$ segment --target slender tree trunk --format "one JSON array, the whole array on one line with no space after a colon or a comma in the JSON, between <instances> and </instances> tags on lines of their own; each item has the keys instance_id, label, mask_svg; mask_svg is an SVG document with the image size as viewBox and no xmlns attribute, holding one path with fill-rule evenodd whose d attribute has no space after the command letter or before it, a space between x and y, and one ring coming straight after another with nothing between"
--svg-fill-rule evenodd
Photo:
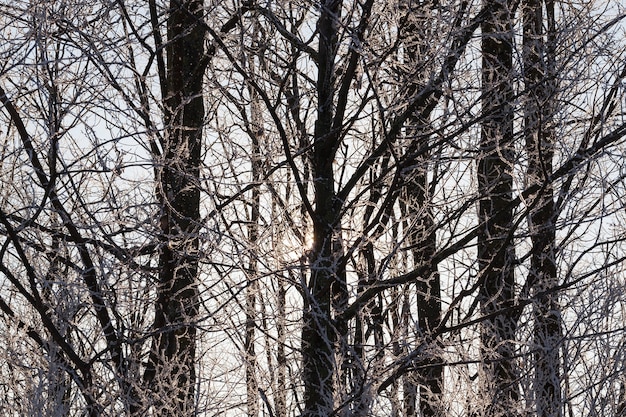
<instances>
[{"instance_id":1,"label":"slender tree trunk","mask_svg":"<svg viewBox=\"0 0 626 417\"><path fill-rule=\"evenodd\" d=\"M250 246L250 259L248 267L248 282L246 288L246 314L245 337L246 373L247 401L248 417L257 417L259 410L259 401L258 384L256 373L257 362L255 348L257 309L257 295L259 288L258 281L258 267L256 246L258 243L260 211L260 189L256 185L251 192L251 202L248 237ZM258 94L253 88L249 87L248 91L250 95L250 120L249 133L252 144L251 164L252 172L252 184L258 184L261 179L261 157L260 140L263 135L263 122ZM254 56L250 56L248 60L250 71L254 71Z\"/></svg>"},{"instance_id":2,"label":"slender tree trunk","mask_svg":"<svg viewBox=\"0 0 626 417\"><path fill-rule=\"evenodd\" d=\"M398 358L406 354L406 349L402 345L406 337L406 327L403 322L404 316L403 311L404 307L404 297L405 289L401 293L395 286L391 291L391 300L393 300L389 307L393 336L391 342L393 357ZM406 395L404 392L402 398L400 395L400 382L402 382L402 391L406 391L406 375L401 378L394 379L390 396L391 406L391 417L397 417L404 416L406 408Z\"/></svg>"},{"instance_id":3,"label":"slender tree trunk","mask_svg":"<svg viewBox=\"0 0 626 417\"><path fill-rule=\"evenodd\" d=\"M275 409L276 417L287 417L287 376L287 356L285 351L286 337L286 290L284 281L282 276L278 278L277 311L277 379L275 391Z\"/></svg>"},{"instance_id":4,"label":"slender tree trunk","mask_svg":"<svg viewBox=\"0 0 626 417\"><path fill-rule=\"evenodd\" d=\"M559 346L561 336L560 311L557 294L554 289L558 283L555 243L556 216L552 185L548 182L553 170L554 126L553 122L555 85L554 40L554 2L545 1L547 16L548 38L546 43L544 32L543 0L525 0L523 10L523 52L526 99L524 103L524 131L528 161L528 181L530 186L539 185L541 191L531 200L532 207L528 221L532 244L531 263L528 280L536 299L534 312L535 318L535 396L537 417L560 417L562 413L562 398L560 384L560 369Z\"/></svg>"},{"instance_id":5,"label":"slender tree trunk","mask_svg":"<svg viewBox=\"0 0 626 417\"><path fill-rule=\"evenodd\" d=\"M418 375L414 372L406 373L402 378L403 402L403 417L416 417L418 410ZM411 313L412 302L411 297L413 290L409 285L403 289L403 295L401 311L401 325L403 329L403 334L404 344L410 346L408 341L409 337L413 335L411 331L414 317ZM404 348L402 352L404 354L408 353L409 349Z\"/></svg>"},{"instance_id":6,"label":"slender tree trunk","mask_svg":"<svg viewBox=\"0 0 626 417\"><path fill-rule=\"evenodd\" d=\"M56 416L70 416L70 410L71 382L61 365L64 361L63 352L57 344L51 344L48 351L49 357L48 382L47 393L48 399L47 403L48 409L48 414ZM62 294L66 290L63 288L56 288L62 280L61 261L58 259L62 256L61 252L61 241L57 236L53 236L51 244L51 254L49 257L49 267L46 275L42 292L42 300L48 305L54 305L55 301L53 291L55 289ZM71 345L71 338L66 322L71 322L73 317L63 317L63 320L58 320L55 324L59 330L60 335ZM57 308L68 314L63 304ZM53 227L57 229L57 219L53 218Z\"/></svg>"},{"instance_id":7,"label":"slender tree trunk","mask_svg":"<svg viewBox=\"0 0 626 417\"><path fill-rule=\"evenodd\" d=\"M365 308L355 318L354 330L353 353L354 358L351 365L351 382L353 399L353 416L366 416L370 414L371 394L367 392L367 370L368 358L366 354L365 346L370 345L373 338L373 345L377 354L373 367L375 369L380 366L384 356L383 325L383 301L380 296L371 300ZM375 250L373 242L369 242L360 250L360 262L361 266L358 271L358 280L357 297L366 289L378 280L378 275ZM365 210L362 223L364 231L371 222L374 210L383 196L382 183L375 180L375 175L371 171L369 180L371 185L369 192L369 198ZM388 167L390 156L385 156L380 164L380 171L385 172Z\"/></svg>"},{"instance_id":8,"label":"slender tree trunk","mask_svg":"<svg viewBox=\"0 0 626 417\"><path fill-rule=\"evenodd\" d=\"M350 366L350 377L351 395L353 404L352 415L358 417L369 415L372 398L368 388L366 371L368 360L366 353L365 346L372 343L369 341L373 338L373 345L378 354L376 359L380 360L383 353L382 328L382 299L373 299L362 312L355 317L352 358ZM368 243L361 252L363 269L358 273L359 285L357 291L359 295L368 285L372 285L375 281L376 277L375 257L373 244ZM364 224L368 223L372 210L373 205L367 207L364 219ZM377 193L376 187L372 187L372 195ZM375 360L372 368L377 369Z\"/></svg>"},{"instance_id":9,"label":"slender tree trunk","mask_svg":"<svg viewBox=\"0 0 626 417\"><path fill-rule=\"evenodd\" d=\"M256 374L257 361L255 349L257 310L257 298L259 289L258 278L258 264L257 260L258 254L259 227L261 198L260 187L256 186L252 189L250 203L250 213L248 231L248 237L250 258L248 266L248 283L246 287L246 333L244 343L246 359L246 394L249 417L256 417L259 413L259 386ZM252 184L258 184L261 180L261 146L260 142L263 136L263 119L259 95L255 89L249 86L247 91L250 96L250 108L248 132L252 143L252 152L250 156L250 163L252 170ZM250 73L254 75L255 67L255 57L251 53L247 61ZM255 29L254 42L259 44L258 33Z\"/></svg>"},{"instance_id":10,"label":"slender tree trunk","mask_svg":"<svg viewBox=\"0 0 626 417\"><path fill-rule=\"evenodd\" d=\"M49 350L50 362L48 393L48 411L51 415L60 416L68 416L70 412L71 381L60 365L65 359L62 349L56 344L51 344ZM54 290L61 294L65 293L66 289L61 278L63 274L61 261L62 253L62 241L59 236L53 235L51 240L50 255L48 256L49 264L41 294L43 302L51 306L58 302L55 298ZM50 172L56 172L57 156L58 151L56 144L61 127L60 106L61 98L55 80L51 80L48 89L48 134L52 142L48 160ZM54 324L65 341L71 344L71 337L68 324L73 321L73 317L62 316L58 318L53 316ZM53 214L50 218L52 229L58 230L60 222L57 215ZM48 55L47 49L42 45L41 51L42 59L54 62ZM65 302L56 307L65 314L72 314L67 309ZM56 75L57 69L53 66L48 68L48 72Z\"/></svg>"},{"instance_id":11,"label":"slender tree trunk","mask_svg":"<svg viewBox=\"0 0 626 417\"><path fill-rule=\"evenodd\" d=\"M412 151L418 150L417 155L410 158L405 164L411 168L405 170L405 178L403 190L405 211L409 221L407 242L412 249L414 269L429 265L436 248L436 237L433 230L434 224L429 192L428 165L430 153L425 151L429 144L428 130L429 120L423 120L417 115L423 112L419 108L407 119L405 135ZM408 71L407 78L407 92L409 98L415 97L424 87L428 79L427 68L428 39L432 35L428 27L434 5L430 2L412 7L409 1L407 20L405 27L405 64ZM419 370L413 379L416 383L416 387L409 387L405 382L405 416L416 416L418 411L422 417L430 417L440 414L441 397L443 388L443 368L438 357L429 357L417 364ZM432 265L415 281L417 294L418 336L427 338L432 330L439 326L441 311L441 284L436 265ZM419 385L419 398L416 394Z\"/></svg>"},{"instance_id":12,"label":"slender tree trunk","mask_svg":"<svg viewBox=\"0 0 626 417\"><path fill-rule=\"evenodd\" d=\"M515 257L514 248L509 234L512 228L512 208L510 203L512 198L513 128L512 45L513 41L511 3L507 0L483 0L483 5L492 12L482 24L482 91L483 121L480 147L481 151L478 167L478 183L480 196L479 209L480 232L478 239L478 252L481 312L485 316L481 332L481 346L483 365L483 380L487 394L485 416L512 416L517 414L519 395L514 357L514 343L516 328L516 316L512 309L514 301L514 263Z\"/></svg>"},{"instance_id":13,"label":"slender tree trunk","mask_svg":"<svg viewBox=\"0 0 626 417\"><path fill-rule=\"evenodd\" d=\"M245 350L246 381L247 397L247 409L249 417L255 417L258 415L259 405L258 383L256 374L257 362L255 347L256 331L257 309L257 297L259 286L257 281L258 277L257 263L253 252L248 267L248 282L246 288L245 307L246 317L244 346ZM259 216L260 194L256 186L252 192L249 238L250 245L256 245L258 238L258 226ZM253 167L253 177L258 176L258 161L253 161L253 165L257 164L257 168Z\"/></svg>"},{"instance_id":14,"label":"slender tree trunk","mask_svg":"<svg viewBox=\"0 0 626 417\"><path fill-rule=\"evenodd\" d=\"M204 30L201 23L203 12L203 0L172 0L167 23L168 35L165 110L166 133L163 148L163 167L160 173L158 192L161 204L160 224L162 241L159 263L159 280L155 313L155 337L151 360L145 378L157 397L159 408L155 411L161 416L185 416L194 414L196 327L198 312L198 290L197 286L199 237L199 204L200 200L199 171L201 160L202 130L204 116L202 59L204 55Z\"/></svg>"},{"instance_id":15,"label":"slender tree trunk","mask_svg":"<svg viewBox=\"0 0 626 417\"><path fill-rule=\"evenodd\" d=\"M410 245L414 248L413 253L414 266L418 268L429 263L435 252L435 235L433 231L434 224L425 194L423 193L428 187L427 175L423 170L409 183L410 193L410 202L419 206L413 206L418 212L413 212L415 225L409 238ZM440 278L436 265L432 265L416 282L419 336L423 338L429 338L432 331L440 324L441 304L441 289ZM440 360L436 355L425 358L416 364L418 368L416 379L420 387L419 404L420 416L425 417L431 417L441 414L441 397L443 390L443 367ZM406 416L417 414L413 413Z\"/></svg>"}]
</instances>

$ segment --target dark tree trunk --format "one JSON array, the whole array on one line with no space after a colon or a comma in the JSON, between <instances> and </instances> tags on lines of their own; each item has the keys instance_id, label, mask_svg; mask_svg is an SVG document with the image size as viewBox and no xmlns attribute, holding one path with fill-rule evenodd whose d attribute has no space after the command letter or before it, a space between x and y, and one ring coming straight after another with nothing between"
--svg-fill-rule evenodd
<instances>
[{"instance_id":1,"label":"dark tree trunk","mask_svg":"<svg viewBox=\"0 0 626 417\"><path fill-rule=\"evenodd\" d=\"M556 215L552 185L548 180L553 171L554 125L553 121L555 86L554 40L554 5L553 1L525 0L523 10L523 61L526 98L524 104L524 131L528 164L528 186L538 186L540 190L533 200L528 222L532 244L531 261L528 283L536 299L534 304L535 326L535 396L537 417L560 417L562 413L562 398L560 384L560 367L559 344L561 336L560 311L557 294L554 289L558 285L555 243ZM548 29L546 42L543 27L546 20ZM545 4L547 19L543 17L543 4Z\"/></svg>"},{"instance_id":2,"label":"dark tree trunk","mask_svg":"<svg viewBox=\"0 0 626 417\"><path fill-rule=\"evenodd\" d=\"M420 172L409 184L411 191L409 195L414 204L420 204L413 209L422 208L412 213L416 217L413 232L409 238L410 244L414 247L413 256L415 267L419 268L430 263L431 259L435 252L435 235L433 230L434 224L425 194L420 191L428 188L427 172ZM419 336L430 341L432 332L440 324L441 306L441 290L440 277L435 264L430 268L426 268L424 273L416 282ZM418 368L416 379L420 387L419 404L420 416L425 417L431 417L440 415L441 409L441 397L443 390L443 368L440 357L430 355L415 363ZM436 344L436 339L431 341ZM438 349L434 345L433 350ZM417 415L415 413L406 415Z\"/></svg>"},{"instance_id":3,"label":"dark tree trunk","mask_svg":"<svg viewBox=\"0 0 626 417\"><path fill-rule=\"evenodd\" d=\"M317 93L318 103L317 120L315 126L312 162L314 182L313 245L310 257L310 277L304 296L304 311L302 336L304 397L305 405L303 417L314 417L330 415L334 407L335 391L334 373L336 368L335 349L338 333L342 329L336 329L332 321L332 310L343 297L345 282L345 274L340 265L341 258L339 218L341 204L336 197L333 163L338 141L338 133L333 128L335 89L335 59L337 51L337 36L341 6L341 2L336 0L327 0L320 5L320 17L318 22L319 44Z\"/></svg>"},{"instance_id":4,"label":"dark tree trunk","mask_svg":"<svg viewBox=\"0 0 626 417\"><path fill-rule=\"evenodd\" d=\"M515 257L514 248L510 233L512 226L512 200L513 126L512 49L513 40L511 6L508 0L483 0L484 6L491 12L482 24L482 91L483 121L480 147L481 151L478 167L478 184L480 196L479 211L480 230L478 240L478 252L481 312L485 316L481 331L481 345L484 377L482 382L488 396L485 416L512 416L517 414L519 395L514 357L514 343L517 321L513 310L515 291L514 263Z\"/></svg>"},{"instance_id":5,"label":"dark tree trunk","mask_svg":"<svg viewBox=\"0 0 626 417\"><path fill-rule=\"evenodd\" d=\"M51 415L64 416L70 416L71 381L68 377L63 369L58 365L64 362L63 351L55 344L51 344L48 351L49 356L48 385L47 393L48 399L48 411ZM48 305L54 305L53 290L56 282L62 282L63 271L60 256L61 240L56 236L52 236L51 249L49 259L49 268L46 274L43 288L41 293L43 301ZM67 325L60 320L55 324L59 330L60 335L71 345L71 336ZM52 221L56 228L57 219ZM62 304L58 307L63 308Z\"/></svg>"},{"instance_id":6,"label":"dark tree trunk","mask_svg":"<svg viewBox=\"0 0 626 417\"><path fill-rule=\"evenodd\" d=\"M406 121L405 137L409 148L403 187L403 205L409 224L407 230L407 242L412 249L413 264L416 269L429 265L415 282L417 298L418 337L429 339L432 331L440 324L441 308L441 286L437 266L430 262L436 250L436 240L429 188L428 163L431 153L426 151L429 145L429 120L421 118L420 114L427 114L424 108L419 107ZM433 35L429 27L434 9L434 2L426 2L418 6L412 6L408 1L406 21L403 29L405 46L406 87L409 101L418 95L425 86L429 78L428 47L429 38ZM440 414L441 397L443 386L443 368L438 357L426 357L414 365L420 370L405 381L405 416L415 416L419 414L423 417L431 417Z\"/></svg>"},{"instance_id":7,"label":"dark tree trunk","mask_svg":"<svg viewBox=\"0 0 626 417\"><path fill-rule=\"evenodd\" d=\"M287 417L287 386L288 388L287 355L285 349L287 335L286 324L286 293L287 295L286 285L283 281L284 277L279 277L277 285L278 287L277 302L278 300L277 317L277 380L275 392L275 413L276 417Z\"/></svg>"},{"instance_id":8,"label":"dark tree trunk","mask_svg":"<svg viewBox=\"0 0 626 417\"><path fill-rule=\"evenodd\" d=\"M194 414L196 322L198 313L198 290L197 286L199 237L199 207L200 197L199 178L204 110L202 90L203 82L204 30L202 24L203 5L202 0L172 0L167 25L168 32L165 113L166 136L163 145L163 165L158 183L161 208L160 226L162 243L161 247L155 316L155 338L149 367L146 372L147 381L157 397L158 405L157 413L162 416L186 416Z\"/></svg>"}]
</instances>

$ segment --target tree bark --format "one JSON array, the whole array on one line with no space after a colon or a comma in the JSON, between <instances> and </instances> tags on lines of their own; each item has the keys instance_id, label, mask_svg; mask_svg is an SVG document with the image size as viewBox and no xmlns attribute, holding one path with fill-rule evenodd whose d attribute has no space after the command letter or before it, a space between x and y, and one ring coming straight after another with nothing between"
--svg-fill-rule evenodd
<instances>
[{"instance_id":1,"label":"tree bark","mask_svg":"<svg viewBox=\"0 0 626 417\"><path fill-rule=\"evenodd\" d=\"M317 93L318 102L317 119L315 125L312 164L314 183L313 245L310 257L310 278L305 292L302 336L304 396L305 408L302 417L314 417L330 415L334 409L335 391L335 382L334 373L336 368L335 347L337 340L337 330L333 324L332 315L333 307L342 296L345 279L345 270L340 269L339 214L341 203L336 197L333 163L338 141L338 133L333 128L335 89L335 59L337 51L337 36L341 6L341 2L337 0L328 0L321 3L318 25L319 39Z\"/></svg>"},{"instance_id":2,"label":"tree bark","mask_svg":"<svg viewBox=\"0 0 626 417\"><path fill-rule=\"evenodd\" d=\"M484 416L516 416L519 397L516 371L514 344L517 322L513 311L515 291L514 261L515 254L510 232L512 228L512 206L513 120L512 53L513 39L511 7L509 0L483 0L484 6L491 12L482 23L482 106L483 118L480 148L481 152L478 164L479 210L478 260L480 285L479 296L483 319L481 333L481 347L483 375L482 383L487 395Z\"/></svg>"},{"instance_id":3,"label":"tree bark","mask_svg":"<svg viewBox=\"0 0 626 417\"><path fill-rule=\"evenodd\" d=\"M407 242L412 249L413 264L416 269L428 265L423 274L415 280L417 298L418 336L428 338L431 331L439 325L441 313L441 283L436 264L430 262L436 250L436 240L432 209L430 205L430 183L428 177L428 162L430 158L430 152L423 151L429 147L428 121L420 117L424 110L420 108L407 118L405 134L411 149L419 149L416 156L409 155L409 160L404 163L411 168L406 170L403 190L405 207L410 225L407 232L408 236ZM405 40L405 59L408 70L407 86L408 98L413 98L423 89L428 79L427 68L428 38L431 34L428 28L429 12L432 12L433 4L426 4L408 10ZM415 375L416 387L405 386L405 416L416 416L418 408L422 417L431 417L440 414L441 397L443 386L443 368L438 357L427 357L415 365L420 369ZM416 393L419 385L419 399Z\"/></svg>"},{"instance_id":4,"label":"tree bark","mask_svg":"<svg viewBox=\"0 0 626 417\"><path fill-rule=\"evenodd\" d=\"M259 242L260 198L260 191L258 185L252 188L250 201L251 205L249 219L248 236L250 248L250 257L248 265L245 308L246 312L245 337L246 379L248 417L257 417L259 412L259 388L256 374L257 362L255 347L257 312L257 297L259 289L258 278L259 274L257 258L258 254L257 246ZM261 149L260 141L263 135L263 121L258 94L250 85L248 91L250 95L250 105L248 133L251 139L252 149L251 158L252 184L258 184L261 180ZM255 62L254 56L249 56L248 60L250 72L253 74Z\"/></svg>"},{"instance_id":5,"label":"tree bark","mask_svg":"<svg viewBox=\"0 0 626 417\"><path fill-rule=\"evenodd\" d=\"M167 23L168 41L166 49L167 59L165 110L165 141L163 145L163 164L158 181L158 195L161 206L160 227L161 245L154 330L155 334L150 363L146 373L146 379L159 400L157 412L162 416L174 416L193 415L195 399L195 378L196 321L198 314L198 289L199 207L200 199L199 172L201 160L202 130L204 118L203 87L203 70L200 66L204 55L203 0L172 0Z\"/></svg>"},{"instance_id":6,"label":"tree bark","mask_svg":"<svg viewBox=\"0 0 626 417\"><path fill-rule=\"evenodd\" d=\"M549 179L553 172L553 158L555 137L553 117L555 107L554 98L555 93L554 30L554 1L525 0L523 10L523 61L526 98L524 104L524 132L528 162L528 183L539 187L540 191L533 197L528 221L532 247L528 282L536 299L534 304L535 370L534 385L537 417L560 417L562 413L562 398L560 384L560 366L559 345L561 337L560 312L557 294L554 289L558 284L555 243L556 227L556 215L552 184ZM546 7L548 33L545 41L543 9L544 3Z\"/></svg>"}]
</instances>

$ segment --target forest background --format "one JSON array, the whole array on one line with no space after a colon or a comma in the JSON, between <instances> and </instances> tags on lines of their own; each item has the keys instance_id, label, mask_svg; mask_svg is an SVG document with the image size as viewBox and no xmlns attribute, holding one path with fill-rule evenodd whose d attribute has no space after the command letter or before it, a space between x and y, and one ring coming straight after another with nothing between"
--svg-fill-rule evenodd
<instances>
[{"instance_id":1,"label":"forest background","mask_svg":"<svg viewBox=\"0 0 626 417\"><path fill-rule=\"evenodd\" d=\"M494 0L299 1L135 0L2 0L0 6L0 414L8 416L441 416L624 416L626 412L626 181L626 6L618 1Z\"/></svg>"}]
</instances>

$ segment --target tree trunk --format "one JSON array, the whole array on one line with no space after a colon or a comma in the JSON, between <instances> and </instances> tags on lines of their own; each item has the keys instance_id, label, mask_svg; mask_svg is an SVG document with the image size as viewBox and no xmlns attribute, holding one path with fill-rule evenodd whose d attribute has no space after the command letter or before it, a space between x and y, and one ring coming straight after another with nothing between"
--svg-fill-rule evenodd
<instances>
[{"instance_id":1,"label":"tree trunk","mask_svg":"<svg viewBox=\"0 0 626 417\"><path fill-rule=\"evenodd\" d=\"M48 351L49 359L47 399L48 414L58 416L70 416L70 411L71 381L66 374L61 365L64 361L62 349L56 344L51 344ZM61 256L61 241L57 236L53 236L51 243L51 254L48 258L49 262L49 267L46 273L44 284L42 290L42 300L48 305L53 305L58 302L54 298L53 290L57 282L62 282L63 271L61 269L62 265L59 258ZM59 330L60 335L71 345L71 336L68 330L68 327L63 321L69 322L74 318L63 316L61 321L57 319L55 324ZM62 304L57 307L64 313L68 314L64 305ZM55 217L52 222L55 228L57 227L57 220Z\"/></svg>"},{"instance_id":2,"label":"tree trunk","mask_svg":"<svg viewBox=\"0 0 626 417\"><path fill-rule=\"evenodd\" d=\"M260 198L259 186L252 187L250 203L251 203L248 231L248 236L250 248L250 258L248 268L248 274L246 290L246 309L245 342L247 405L248 417L257 417L259 410L259 390L256 372L257 362L255 348L257 309L257 294L259 290L258 277L258 264L257 259L258 253L257 246L259 242ZM249 86L248 91L250 95L250 117L248 130L252 145L251 161L252 183L257 185L261 180L261 156L260 141L263 135L263 122L258 94L253 88ZM250 71L254 71L254 56L250 56L248 60Z\"/></svg>"},{"instance_id":3,"label":"tree trunk","mask_svg":"<svg viewBox=\"0 0 626 417\"><path fill-rule=\"evenodd\" d=\"M531 262L528 280L536 299L534 304L535 328L535 372L534 385L537 417L560 417L562 413L562 399L560 385L560 368L559 345L561 336L560 309L554 288L558 284L555 243L556 216L552 185L549 178L553 171L554 127L553 121L555 85L554 77L555 73L553 32L554 28L554 5L552 1L545 2L548 22L548 42L544 41L542 0L526 0L523 9L523 58L526 99L524 103L524 132L528 162L528 186L539 186L541 191L534 197L528 223L532 243Z\"/></svg>"},{"instance_id":4,"label":"tree trunk","mask_svg":"<svg viewBox=\"0 0 626 417\"><path fill-rule=\"evenodd\" d=\"M204 110L202 87L204 68L200 67L204 53L203 5L202 0L172 0L167 25L168 32L167 59L165 110L166 133L163 148L163 166L158 183L161 208L160 226L162 243L160 252L153 350L146 377L159 402L156 412L162 416L175 416L194 415L195 371L196 323L198 313L198 292L197 283L198 267L200 186L199 178Z\"/></svg>"},{"instance_id":5,"label":"tree trunk","mask_svg":"<svg viewBox=\"0 0 626 417\"><path fill-rule=\"evenodd\" d=\"M478 238L478 252L481 312L484 316L481 332L481 350L483 365L483 383L487 393L485 416L517 415L516 409L519 396L514 358L514 343L516 328L516 317L512 309L514 304L514 266L515 254L510 232L512 228L512 185L513 121L512 52L513 37L510 4L508 0L484 0L483 4L491 12L482 24L482 92L483 120L480 146L481 152L478 164L479 210L480 231Z\"/></svg>"},{"instance_id":6,"label":"tree trunk","mask_svg":"<svg viewBox=\"0 0 626 417\"><path fill-rule=\"evenodd\" d=\"M312 165L314 182L313 245L310 257L310 278L305 292L302 339L304 396L305 406L303 417L316 417L330 415L334 408L335 384L334 374L336 369L335 346L337 339L337 330L332 322L332 311L343 291L345 284L345 273L339 265L341 254L339 237L340 230L338 222L341 205L335 195L333 161L337 149L338 135L333 129L335 86L335 60L337 49L337 35L341 2L336 0L328 0L321 4L318 24L319 47L317 91L318 104L317 119L315 126Z\"/></svg>"},{"instance_id":7,"label":"tree trunk","mask_svg":"<svg viewBox=\"0 0 626 417\"><path fill-rule=\"evenodd\" d=\"M287 417L287 386L288 388L287 357L285 347L287 334L286 315L286 292L284 277L278 277L278 287L277 302L278 306L277 317L277 380L275 392L275 411L276 417Z\"/></svg>"},{"instance_id":8,"label":"tree trunk","mask_svg":"<svg viewBox=\"0 0 626 417\"><path fill-rule=\"evenodd\" d=\"M419 115L426 113L423 108L418 108L406 120L405 138L409 149L408 158L404 163L408 168L404 169L403 198L402 210L407 212L407 242L412 249L413 267L417 269L429 264L436 249L436 240L429 188L428 167L430 152L425 151L429 145L429 136L428 132L430 120L424 120ZM407 10L406 21L403 30L405 65L407 72L405 81L408 101L416 97L425 86L428 80L428 46L429 38L432 34L429 26L435 2L427 2L418 6L412 6L410 1L405 6ZM419 412L422 417L429 417L441 414L439 410L443 385L443 369L437 357L427 357L415 364L418 370L412 378L405 378L405 416L416 416ZM415 282L417 304L418 338L428 338L431 331L439 325L441 312L441 284L436 265L430 265Z\"/></svg>"}]
</instances>

